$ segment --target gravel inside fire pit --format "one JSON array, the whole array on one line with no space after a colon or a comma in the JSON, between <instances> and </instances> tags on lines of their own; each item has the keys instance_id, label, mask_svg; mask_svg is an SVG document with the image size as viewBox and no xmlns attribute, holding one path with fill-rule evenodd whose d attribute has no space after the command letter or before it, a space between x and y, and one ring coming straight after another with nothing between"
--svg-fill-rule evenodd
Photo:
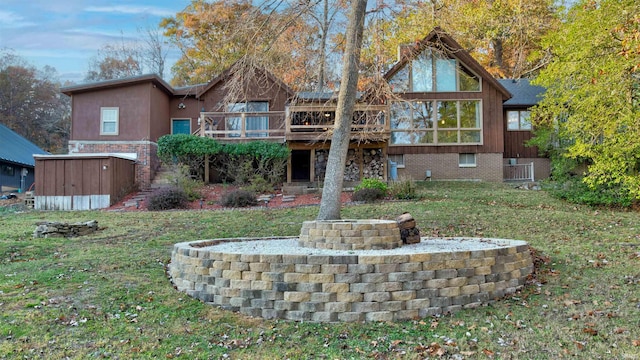
<instances>
[{"instance_id":1,"label":"gravel inside fire pit","mask_svg":"<svg viewBox=\"0 0 640 360\"><path fill-rule=\"evenodd\" d=\"M227 253L256 254L319 255L396 255L420 253L432 253L456 251L471 251L501 248L511 246L526 245L526 241L504 239L484 238L422 238L421 242L416 244L406 244L399 248L384 250L338 250L307 248L299 246L297 237L286 239L271 239L224 242L216 245L205 247L215 251Z\"/></svg>"}]
</instances>

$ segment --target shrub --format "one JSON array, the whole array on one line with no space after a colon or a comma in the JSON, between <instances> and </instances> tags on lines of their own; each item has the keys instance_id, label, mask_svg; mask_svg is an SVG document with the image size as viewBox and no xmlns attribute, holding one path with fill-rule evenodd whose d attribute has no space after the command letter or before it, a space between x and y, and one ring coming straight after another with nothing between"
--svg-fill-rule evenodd
<instances>
[{"instance_id":1,"label":"shrub","mask_svg":"<svg viewBox=\"0 0 640 360\"><path fill-rule=\"evenodd\" d=\"M352 201L360 201L370 203L384 198L386 194L378 188L364 188L357 190L353 193L352 197Z\"/></svg>"},{"instance_id":2,"label":"shrub","mask_svg":"<svg viewBox=\"0 0 640 360\"><path fill-rule=\"evenodd\" d=\"M227 207L244 207L257 205L257 201L256 197L254 193L246 190L233 190L223 195L220 201L220 205Z\"/></svg>"},{"instance_id":3,"label":"shrub","mask_svg":"<svg viewBox=\"0 0 640 360\"><path fill-rule=\"evenodd\" d=\"M581 178L571 178L555 186L550 186L549 191L552 195L558 198L569 202L591 206L620 207L630 207L633 203L632 197L626 192L622 190L620 186L614 185L600 185L596 188L591 188L580 179Z\"/></svg>"},{"instance_id":4,"label":"shrub","mask_svg":"<svg viewBox=\"0 0 640 360\"><path fill-rule=\"evenodd\" d=\"M380 180L372 178L366 178L362 180L360 184L356 186L354 190L357 192L358 191L362 189L377 189L381 191L383 197L386 196L387 190L388 192L388 187L386 183Z\"/></svg>"},{"instance_id":5,"label":"shrub","mask_svg":"<svg viewBox=\"0 0 640 360\"><path fill-rule=\"evenodd\" d=\"M167 177L171 184L178 188L183 189L189 201L194 201L202 197L198 190L202 187L202 182L195 179L191 177L189 167L185 165L174 165L173 164L171 174Z\"/></svg>"},{"instance_id":6,"label":"shrub","mask_svg":"<svg viewBox=\"0 0 640 360\"><path fill-rule=\"evenodd\" d=\"M250 185L246 187L246 189L253 192L258 194L269 193L273 192L274 188L273 184L272 184L263 177L259 175L254 175L250 181Z\"/></svg>"},{"instance_id":7,"label":"shrub","mask_svg":"<svg viewBox=\"0 0 640 360\"><path fill-rule=\"evenodd\" d=\"M410 179L401 179L398 181L393 181L389 187L389 193L394 199L405 200L415 199L419 198L416 191L416 186L414 181Z\"/></svg>"},{"instance_id":8,"label":"shrub","mask_svg":"<svg viewBox=\"0 0 640 360\"><path fill-rule=\"evenodd\" d=\"M182 189L174 187L167 187L155 190L149 197L147 201L147 209L151 211L156 211L173 209L184 208L186 207L188 200L186 193Z\"/></svg>"}]
</instances>

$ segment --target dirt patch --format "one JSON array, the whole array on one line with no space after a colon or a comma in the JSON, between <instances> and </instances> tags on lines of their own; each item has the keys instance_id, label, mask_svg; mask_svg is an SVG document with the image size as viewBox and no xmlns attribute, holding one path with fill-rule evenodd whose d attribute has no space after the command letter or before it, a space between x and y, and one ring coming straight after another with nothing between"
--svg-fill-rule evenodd
<instances>
[{"instance_id":1,"label":"dirt patch","mask_svg":"<svg viewBox=\"0 0 640 360\"><path fill-rule=\"evenodd\" d=\"M194 210L221 210L226 208L219 204L221 197L226 193L238 189L238 187L216 184L212 184L201 187L201 199L189 203L188 208ZM321 200L321 193L313 194L296 195L292 199L283 195L281 191L277 191L272 194L272 198L267 202L261 202L255 207L264 208L284 208L306 206L319 205ZM141 200L137 205L132 199L143 198L143 193L134 193L129 195L119 202L107 209L107 211L147 211L145 200ZM343 192L341 195L342 204L351 202L351 192Z\"/></svg>"}]
</instances>

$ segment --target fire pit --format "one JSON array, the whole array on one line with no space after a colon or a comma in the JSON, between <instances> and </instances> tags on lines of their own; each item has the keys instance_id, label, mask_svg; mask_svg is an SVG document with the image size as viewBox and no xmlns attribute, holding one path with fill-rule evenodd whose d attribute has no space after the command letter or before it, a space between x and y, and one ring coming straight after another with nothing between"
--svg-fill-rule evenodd
<instances>
[{"instance_id":1,"label":"fire pit","mask_svg":"<svg viewBox=\"0 0 640 360\"><path fill-rule=\"evenodd\" d=\"M397 227L398 238L380 230L391 230L389 223L379 220L343 220L334 222L305 222L300 237L215 239L179 243L174 246L169 273L177 289L207 303L255 317L321 322L390 321L414 319L482 306L514 292L523 286L526 278L534 269L527 242L515 240L478 238L423 238L420 243L401 246ZM368 239L369 235L388 238L383 241ZM369 229L358 228L363 224L373 225ZM377 228L378 233L361 233ZM328 233L324 230L340 230L340 237L336 231ZM360 246L372 245L366 250ZM361 231L358 237L353 231Z\"/></svg>"}]
</instances>

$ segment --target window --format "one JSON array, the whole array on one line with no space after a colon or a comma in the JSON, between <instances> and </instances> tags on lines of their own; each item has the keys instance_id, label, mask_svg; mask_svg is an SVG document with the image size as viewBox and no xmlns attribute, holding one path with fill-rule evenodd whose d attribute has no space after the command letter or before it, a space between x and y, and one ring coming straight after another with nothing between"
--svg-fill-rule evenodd
<instances>
[{"instance_id":1,"label":"window","mask_svg":"<svg viewBox=\"0 0 640 360\"><path fill-rule=\"evenodd\" d=\"M482 144L482 137L481 104L480 100L453 100L449 101L429 100L415 100L409 101L392 102L390 110L391 122L391 145L408 145L427 144L432 145L441 144Z\"/></svg>"},{"instance_id":2,"label":"window","mask_svg":"<svg viewBox=\"0 0 640 360\"><path fill-rule=\"evenodd\" d=\"M393 76L389 82L392 87L394 92L446 92L469 91L480 91L480 78L472 73L456 59L448 58L437 52L430 49L426 49Z\"/></svg>"},{"instance_id":3,"label":"window","mask_svg":"<svg viewBox=\"0 0 640 360\"><path fill-rule=\"evenodd\" d=\"M459 167L476 167L476 154L474 153L463 153L459 154Z\"/></svg>"},{"instance_id":4,"label":"window","mask_svg":"<svg viewBox=\"0 0 640 360\"><path fill-rule=\"evenodd\" d=\"M246 137L268 137L268 132L261 132L258 130L269 130L269 116L249 116L241 117L235 116L226 118L226 131L235 131L227 136L232 137L240 137L242 134L242 121L244 117L244 128L246 133ZM250 112L265 112L269 111L269 102L244 102L242 103L230 103L227 107L227 112L241 113Z\"/></svg>"},{"instance_id":5,"label":"window","mask_svg":"<svg viewBox=\"0 0 640 360\"><path fill-rule=\"evenodd\" d=\"M531 130L532 126L530 120L530 111L507 111L507 129L512 131L525 130Z\"/></svg>"},{"instance_id":6,"label":"window","mask_svg":"<svg viewBox=\"0 0 640 360\"><path fill-rule=\"evenodd\" d=\"M115 107L101 107L101 120L100 135L118 135L119 127L119 108Z\"/></svg>"},{"instance_id":7,"label":"window","mask_svg":"<svg viewBox=\"0 0 640 360\"><path fill-rule=\"evenodd\" d=\"M13 177L15 174L15 168L11 166L7 165L3 165L1 166L0 167L0 174L3 175Z\"/></svg>"},{"instance_id":8,"label":"window","mask_svg":"<svg viewBox=\"0 0 640 360\"><path fill-rule=\"evenodd\" d=\"M405 163L404 154L389 154L388 157L389 160L397 164L397 168L405 168Z\"/></svg>"}]
</instances>

